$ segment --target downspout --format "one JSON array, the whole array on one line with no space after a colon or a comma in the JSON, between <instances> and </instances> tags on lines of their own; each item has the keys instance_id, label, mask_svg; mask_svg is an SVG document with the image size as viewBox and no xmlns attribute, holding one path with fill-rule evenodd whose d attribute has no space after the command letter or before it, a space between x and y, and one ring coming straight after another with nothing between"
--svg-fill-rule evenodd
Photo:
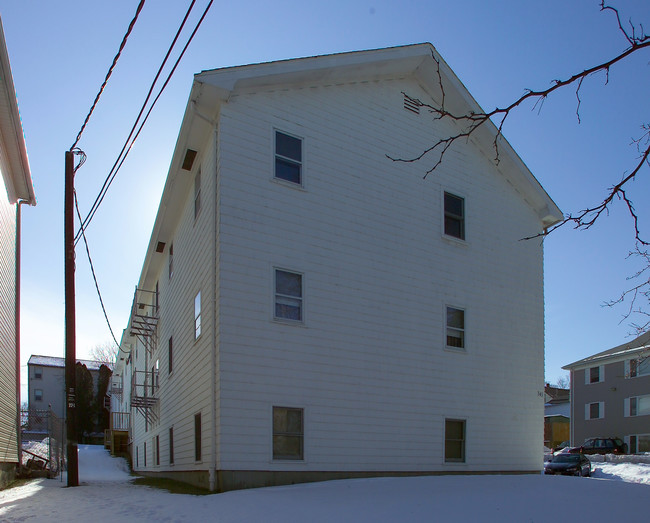
<instances>
[{"instance_id":1,"label":"downspout","mask_svg":"<svg viewBox=\"0 0 650 523\"><path fill-rule=\"evenodd\" d=\"M213 121L215 131L213 137L215 161L214 182L215 184L213 206L214 211L212 245L212 256L213 268L212 272L213 282L213 290L212 294L213 302L213 321L212 368L213 375L211 381L212 421L211 453L212 459L212 464L209 475L209 485L210 491L215 491L217 487L216 473L217 469L217 402L216 397L217 389L216 385L217 375L217 358L216 354L217 348L217 272L216 253L217 231L217 177L218 149L216 137L216 125Z\"/></svg>"},{"instance_id":2,"label":"downspout","mask_svg":"<svg viewBox=\"0 0 650 523\"><path fill-rule=\"evenodd\" d=\"M26 200L18 200L16 207L16 224L15 247L15 342L16 360L15 365L16 379L16 395L17 417L16 421L17 437L17 446L18 468L22 467L22 449L21 426L21 397L20 374L20 294L21 268L21 205L29 202Z\"/></svg>"}]
</instances>

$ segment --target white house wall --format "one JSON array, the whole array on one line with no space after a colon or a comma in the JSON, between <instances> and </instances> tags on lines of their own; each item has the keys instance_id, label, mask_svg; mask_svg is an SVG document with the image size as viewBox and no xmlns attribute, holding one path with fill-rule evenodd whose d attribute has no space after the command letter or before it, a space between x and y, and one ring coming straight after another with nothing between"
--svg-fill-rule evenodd
<instances>
[{"instance_id":1,"label":"white house wall","mask_svg":"<svg viewBox=\"0 0 650 523\"><path fill-rule=\"evenodd\" d=\"M158 349L147 362L147 371L159 360L159 388L156 394L160 399L158 407L159 421L145 431L144 418L133 409L134 423L132 457L136 466L136 446L139 454L136 471L148 472L173 471L178 472L206 470L213 461L210 440L213 425L212 406L212 349L214 345L214 229L215 179L216 173L214 135L206 136L205 146L196 158L192 172L182 171L180 175L187 178L178 182L187 185L187 195L178 227L166 243L165 253L155 255L164 257L162 268L157 276L159 287L160 319L158 326ZM202 424L202 459L197 462L194 458L194 415L200 412ZM194 297L201 290L201 334L198 340L194 340ZM194 217L194 176L201 167L201 209L196 221ZM145 350L140 343L134 369L145 370ZM152 440L158 434L160 443L160 465L155 465ZM169 427L173 427L174 441L174 465L169 464ZM168 341L171 335L173 339L173 371L169 374ZM173 275L169 278L168 265L169 247L173 243ZM144 442L147 443L147 467L143 461Z\"/></svg>"},{"instance_id":2,"label":"white house wall","mask_svg":"<svg viewBox=\"0 0 650 523\"><path fill-rule=\"evenodd\" d=\"M541 468L543 401L543 259L541 241L519 241L541 231L537 216L472 143L452 147L439 169L423 180L423 173L436 157L412 164L394 163L385 154L406 157L417 154L450 129L425 112L417 116L403 108L403 91L426 100L426 94L409 78L374 82L235 93L221 109L219 151L219 401L219 467L224 470L385 471L456 471L533 470ZM305 449L303 462L272 460L272 406L304 408ZM288 325L273 320L273 267L304 273L304 325ZM274 128L303 138L303 189L273 180ZM209 404L206 365L187 362L187 373L173 377L191 385L186 392L178 388L177 412L187 409L194 397L203 409ZM466 198L466 243L443 237L443 191ZM444 461L444 418L466 419L466 463L450 464ZM466 352L445 350L445 305L466 309ZM196 251L195 273L186 275L187 295L174 317L185 318L196 281L208 280L206 253ZM177 234L179 263L184 252L180 239L195 237L185 216ZM186 321L174 326L174 334L185 336Z\"/></svg>"},{"instance_id":3,"label":"white house wall","mask_svg":"<svg viewBox=\"0 0 650 523\"><path fill-rule=\"evenodd\" d=\"M16 360L15 285L16 212L16 206L9 203L3 177L0 172L0 391L0 458L0 463L18 463L17 438Z\"/></svg>"}]
</instances>

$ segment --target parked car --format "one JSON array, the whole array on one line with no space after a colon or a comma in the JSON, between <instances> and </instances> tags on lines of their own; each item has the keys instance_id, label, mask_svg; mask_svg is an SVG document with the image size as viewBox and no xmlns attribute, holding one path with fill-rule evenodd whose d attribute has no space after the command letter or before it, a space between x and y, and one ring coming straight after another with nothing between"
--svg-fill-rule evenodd
<instances>
[{"instance_id":1,"label":"parked car","mask_svg":"<svg viewBox=\"0 0 650 523\"><path fill-rule=\"evenodd\" d=\"M628 451L628 446L619 438L591 438L586 440L581 446L569 449L569 453L598 454L626 454Z\"/></svg>"},{"instance_id":2,"label":"parked car","mask_svg":"<svg viewBox=\"0 0 650 523\"><path fill-rule=\"evenodd\" d=\"M545 463L544 472L546 474L555 474L581 476L589 477L591 474L591 461L583 454L560 453L554 456L549 462Z\"/></svg>"},{"instance_id":3,"label":"parked car","mask_svg":"<svg viewBox=\"0 0 650 523\"><path fill-rule=\"evenodd\" d=\"M570 447L570 443L569 441L565 441L561 443L553 448L553 452L558 452L566 448L566 447Z\"/></svg>"}]
</instances>

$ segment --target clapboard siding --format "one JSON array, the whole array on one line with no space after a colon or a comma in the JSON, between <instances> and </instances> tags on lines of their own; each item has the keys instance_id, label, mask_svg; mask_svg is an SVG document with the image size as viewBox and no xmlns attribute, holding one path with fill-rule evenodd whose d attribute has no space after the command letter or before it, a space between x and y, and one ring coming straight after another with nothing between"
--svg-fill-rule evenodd
<instances>
[{"instance_id":1,"label":"clapboard siding","mask_svg":"<svg viewBox=\"0 0 650 523\"><path fill-rule=\"evenodd\" d=\"M16 208L7 201L3 176L0 174L1 185L0 190L0 391L0 458L0 463L18 463L16 426L17 418L16 377L16 363L15 284Z\"/></svg>"},{"instance_id":2,"label":"clapboard siding","mask_svg":"<svg viewBox=\"0 0 650 523\"><path fill-rule=\"evenodd\" d=\"M232 97L221 109L219 149L219 324L220 464L223 469L280 470L298 466L308 470L493 470L538 468L542 403L535 395L543 383L543 326L542 249L538 242L518 241L541 230L537 216L489 161L490 151L480 152L472 142L451 148L439 170L422 180L428 160L416 164L394 163L385 154L406 157L420 153L434 138L450 131L449 123L434 122L428 114L417 116L402 109L402 92L427 97L414 80L398 78L384 81L243 93ZM271 409L274 404L305 408L305 462L300 464L271 461ZM304 325L286 325L273 321L273 266L304 273ZM274 128L302 137L304 190L273 181L273 133ZM442 193L446 190L465 197L467 241L461 244L442 237ZM450 466L443 461L444 417L467 418L467 464ZM445 304L466 308L467 352L459 353L444 350Z\"/></svg>"},{"instance_id":3,"label":"clapboard siding","mask_svg":"<svg viewBox=\"0 0 650 523\"><path fill-rule=\"evenodd\" d=\"M167 243L164 254L165 261L156 277L159 285L160 301L160 317L158 329L158 347L147 365L149 370L155 360L159 361L159 419L146 433L142 416L136 415L135 443L141 448L146 440L148 456L146 469L140 461L140 470L205 470L211 461L209 437L213 422L211 392L211 380L215 378L211 363L211 351L214 345L214 301L213 250L216 161L213 135L206 140L206 144L191 173L183 172L187 180L180 182L187 186L183 209L177 228ZM194 444L194 415L201 412L202 428L202 461L195 463ZM201 209L195 221L194 213L194 178L199 166L201 170ZM201 291L201 336L194 340L194 297ZM160 444L160 466L154 465L152 439L159 434ZM169 464L169 427L174 427L174 465ZM168 373L168 339L173 338L173 373ZM174 245L173 273L170 279L167 264L170 243ZM140 370L144 370L144 348L138 350Z\"/></svg>"}]
</instances>

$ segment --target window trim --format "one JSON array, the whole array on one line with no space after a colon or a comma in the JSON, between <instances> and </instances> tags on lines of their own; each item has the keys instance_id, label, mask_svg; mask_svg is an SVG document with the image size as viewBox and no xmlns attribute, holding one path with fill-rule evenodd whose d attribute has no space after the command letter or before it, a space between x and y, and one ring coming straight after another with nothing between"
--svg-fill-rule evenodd
<instances>
[{"instance_id":1,"label":"window trim","mask_svg":"<svg viewBox=\"0 0 650 523\"><path fill-rule=\"evenodd\" d=\"M271 410L271 458L273 462L305 462L305 409L302 407L288 407L281 405L272 405ZM276 409L284 409L287 411L299 411L301 415L301 430L299 433L293 432L276 432L274 422ZM300 438L300 457L280 456L276 457L275 446L275 440L276 436L283 436L296 437Z\"/></svg>"},{"instance_id":2,"label":"window trim","mask_svg":"<svg viewBox=\"0 0 650 523\"><path fill-rule=\"evenodd\" d=\"M443 459L445 464L462 464L467 463L467 419L455 417L446 418L445 416L443 424ZM455 422L462 423L462 439L458 440L447 437L447 422ZM452 442L461 441L461 452L462 456L459 458L455 458L447 457L447 443L448 441Z\"/></svg>"},{"instance_id":3,"label":"window trim","mask_svg":"<svg viewBox=\"0 0 650 523\"><path fill-rule=\"evenodd\" d=\"M272 306L272 317L274 321L282 323L298 325L305 324L305 278L303 272L285 268L284 267L274 266L272 272L272 286L273 290L272 297L273 301ZM277 275L278 271L286 273L300 276L300 296L298 297L277 292ZM279 316L276 313L276 308L278 304L278 297L291 300L298 300L300 305L300 319L295 319Z\"/></svg>"},{"instance_id":4,"label":"window trim","mask_svg":"<svg viewBox=\"0 0 650 523\"><path fill-rule=\"evenodd\" d=\"M194 340L196 341L200 338L202 331L201 312L202 314L201 291L199 290L194 298Z\"/></svg>"},{"instance_id":5,"label":"window trim","mask_svg":"<svg viewBox=\"0 0 650 523\"><path fill-rule=\"evenodd\" d=\"M466 308L455 305L445 304L444 309L444 346L446 350L458 352L466 352L467 348L467 333ZM449 309L460 311L463 313L463 325L462 329L448 326L449 316L448 318ZM462 332L462 346L459 347L448 344L448 329L459 330Z\"/></svg>"},{"instance_id":6,"label":"window trim","mask_svg":"<svg viewBox=\"0 0 650 523\"><path fill-rule=\"evenodd\" d=\"M585 403L585 421L600 419L605 419L605 406L604 402L600 401L601 402L593 402ZM591 405L598 405L598 417L591 417Z\"/></svg>"},{"instance_id":7,"label":"window trim","mask_svg":"<svg viewBox=\"0 0 650 523\"><path fill-rule=\"evenodd\" d=\"M592 385L597 383L601 383L605 381L605 365L598 365L585 368L585 385ZM598 381L591 381L591 373L592 369L598 368Z\"/></svg>"},{"instance_id":8,"label":"window trim","mask_svg":"<svg viewBox=\"0 0 650 523\"><path fill-rule=\"evenodd\" d=\"M625 372L626 378L636 378L650 376L650 357L646 356L642 357L631 358L625 361ZM639 373L642 364L647 372Z\"/></svg>"},{"instance_id":9,"label":"window trim","mask_svg":"<svg viewBox=\"0 0 650 523\"><path fill-rule=\"evenodd\" d=\"M304 188L304 175L305 153L304 146L305 142L304 138L296 134L274 127L272 140L273 144L273 180L291 187L300 188ZM300 161L283 155L277 152L277 139L278 133L300 141ZM284 178L278 177L276 171L277 159L299 166L299 174L300 180L298 183Z\"/></svg>"},{"instance_id":10,"label":"window trim","mask_svg":"<svg viewBox=\"0 0 650 523\"><path fill-rule=\"evenodd\" d=\"M650 407L646 411L640 412L639 407L640 399L646 399L646 401L650 402L650 394L646 394L629 397L624 399L624 417L637 417L646 416L650 415Z\"/></svg>"},{"instance_id":11,"label":"window trim","mask_svg":"<svg viewBox=\"0 0 650 523\"><path fill-rule=\"evenodd\" d=\"M443 189L442 194L442 233L445 238L462 243L467 243L467 198L463 195ZM462 200L462 215L456 215L447 210L445 202L445 196L447 195ZM448 216L451 218L459 220L461 227L461 237L447 233L446 226L446 221Z\"/></svg>"}]
</instances>

